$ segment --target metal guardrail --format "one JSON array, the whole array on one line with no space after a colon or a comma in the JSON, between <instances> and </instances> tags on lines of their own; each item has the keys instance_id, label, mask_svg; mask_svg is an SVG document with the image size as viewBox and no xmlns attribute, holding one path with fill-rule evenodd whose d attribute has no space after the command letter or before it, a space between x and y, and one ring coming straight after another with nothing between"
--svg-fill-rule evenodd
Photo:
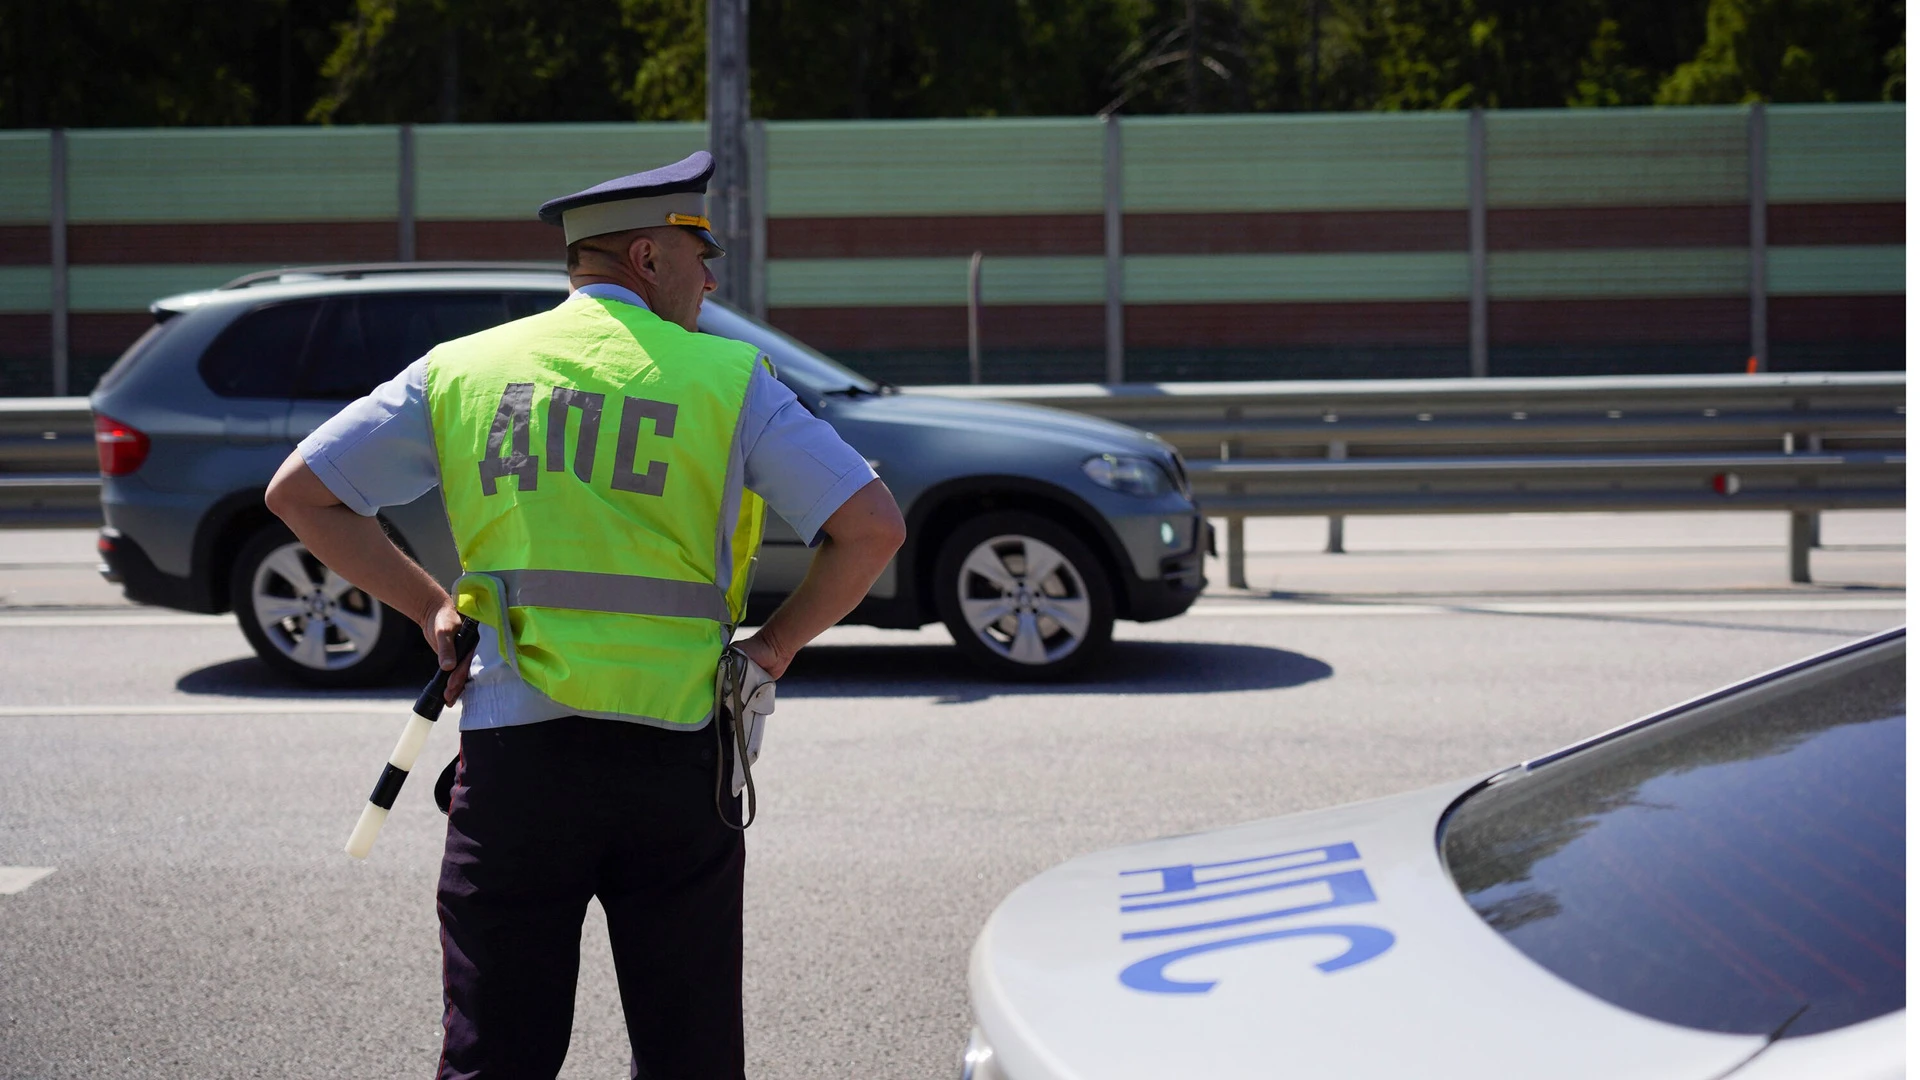
<instances>
[{"instance_id":1,"label":"metal guardrail","mask_svg":"<svg viewBox=\"0 0 1920 1080\"><path fill-rule=\"evenodd\" d=\"M1826 373L1765 375L1518 378L1296 382L924 387L912 392L1028 403L1103 417L1154 432L1183 452L1196 496L1209 512L1227 517L1228 582L1244 587L1244 519L1249 516L1329 515L1329 551L1341 551L1343 517L1352 514L1577 511L1780 510L1789 512L1789 573L1793 581L1807 581L1820 510L1905 506L1905 373Z\"/></svg>"},{"instance_id":2,"label":"metal guardrail","mask_svg":"<svg viewBox=\"0 0 1920 1080\"><path fill-rule=\"evenodd\" d=\"M91 415L85 398L0 398L0 526L81 527L100 524L99 481Z\"/></svg>"},{"instance_id":3,"label":"metal guardrail","mask_svg":"<svg viewBox=\"0 0 1920 1080\"><path fill-rule=\"evenodd\" d=\"M1905 373L1819 374L1149 384L922 387L912 393L1023 402L1104 417L1157 433L1183 452L1196 497L1209 512L1227 517L1228 581L1244 586L1244 518L1251 516L1331 516L1330 551L1341 549L1341 519L1352 514L1544 511L1776 510L1789 512L1790 577L1806 582L1819 510L1905 506ZM75 526L100 522L91 418L83 398L0 399L0 525Z\"/></svg>"}]
</instances>

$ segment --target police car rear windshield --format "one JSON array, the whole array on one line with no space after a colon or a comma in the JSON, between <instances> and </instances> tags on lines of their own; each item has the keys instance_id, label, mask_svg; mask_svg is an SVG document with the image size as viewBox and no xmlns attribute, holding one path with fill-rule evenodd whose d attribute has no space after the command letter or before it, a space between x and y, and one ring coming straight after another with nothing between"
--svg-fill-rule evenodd
<instances>
[{"instance_id":1,"label":"police car rear windshield","mask_svg":"<svg viewBox=\"0 0 1920 1080\"><path fill-rule=\"evenodd\" d=\"M1459 804L1444 825L1442 852L1456 884L1483 919L1522 952L1555 974L1604 1000L1654 1019L1716 1032L1795 1037L1833 1030L1905 1007L1905 679L1903 633L1760 683L1494 784Z\"/></svg>"}]
</instances>

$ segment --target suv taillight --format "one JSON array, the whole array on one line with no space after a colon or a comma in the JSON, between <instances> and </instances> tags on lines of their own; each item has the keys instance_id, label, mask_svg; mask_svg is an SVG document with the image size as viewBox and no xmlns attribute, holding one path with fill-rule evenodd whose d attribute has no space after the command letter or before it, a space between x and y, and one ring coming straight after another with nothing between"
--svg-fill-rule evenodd
<instances>
[{"instance_id":1,"label":"suv taillight","mask_svg":"<svg viewBox=\"0 0 1920 1080\"><path fill-rule=\"evenodd\" d=\"M101 475L112 477L128 475L137 470L147 458L150 448L150 440L147 435L132 427L102 414L95 414L94 421L96 448Z\"/></svg>"}]
</instances>

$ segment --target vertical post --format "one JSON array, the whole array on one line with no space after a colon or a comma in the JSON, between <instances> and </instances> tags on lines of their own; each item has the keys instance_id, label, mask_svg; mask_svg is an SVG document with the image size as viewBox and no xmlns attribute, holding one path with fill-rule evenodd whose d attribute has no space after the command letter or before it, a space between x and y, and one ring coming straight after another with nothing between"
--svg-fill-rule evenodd
<instances>
[{"instance_id":1,"label":"vertical post","mask_svg":"<svg viewBox=\"0 0 1920 1080\"><path fill-rule=\"evenodd\" d=\"M1486 160L1487 154L1485 112L1477 106L1469 112L1468 179L1469 268L1470 272L1469 347L1470 373L1472 377L1483 378L1489 375L1489 352Z\"/></svg>"},{"instance_id":2,"label":"vertical post","mask_svg":"<svg viewBox=\"0 0 1920 1080\"><path fill-rule=\"evenodd\" d=\"M1750 106L1748 115L1750 310L1750 356L1752 369L1757 372L1769 371L1767 292L1768 288L1767 261L1767 129L1765 104L1756 102Z\"/></svg>"},{"instance_id":3,"label":"vertical post","mask_svg":"<svg viewBox=\"0 0 1920 1080\"><path fill-rule=\"evenodd\" d=\"M984 252L975 251L969 259L967 314L969 376L970 384L979 385L982 381L979 323L979 312L981 304L981 275Z\"/></svg>"},{"instance_id":4,"label":"vertical post","mask_svg":"<svg viewBox=\"0 0 1920 1080\"><path fill-rule=\"evenodd\" d=\"M731 254L716 265L719 298L739 305L747 302L750 293L749 180L745 129L749 110L747 0L707 0L708 32L708 143L716 168L710 185L709 216L714 222L716 238Z\"/></svg>"},{"instance_id":5,"label":"vertical post","mask_svg":"<svg viewBox=\"0 0 1920 1080\"><path fill-rule=\"evenodd\" d=\"M1120 120L1116 114L1109 113L1103 119L1104 141L1103 188L1104 220L1106 381L1110 386L1124 382L1124 269L1122 155Z\"/></svg>"},{"instance_id":6,"label":"vertical post","mask_svg":"<svg viewBox=\"0 0 1920 1080\"><path fill-rule=\"evenodd\" d=\"M766 197L768 169L766 124L764 120L748 120L749 177L748 210L751 220L749 280L749 306L755 317L765 320L767 311L767 202Z\"/></svg>"},{"instance_id":7,"label":"vertical post","mask_svg":"<svg viewBox=\"0 0 1920 1080\"><path fill-rule=\"evenodd\" d=\"M66 132L62 128L50 131L50 260L50 351L52 392L53 396L67 396L69 392L70 345L69 332L70 297L69 284L67 177L68 170Z\"/></svg>"},{"instance_id":8,"label":"vertical post","mask_svg":"<svg viewBox=\"0 0 1920 1080\"><path fill-rule=\"evenodd\" d=\"M1245 519L1243 515L1231 514L1227 516L1227 547L1226 556L1228 583L1230 588L1243 589L1248 588L1245 563Z\"/></svg>"},{"instance_id":9,"label":"vertical post","mask_svg":"<svg viewBox=\"0 0 1920 1080\"><path fill-rule=\"evenodd\" d=\"M397 260L403 262L411 262L417 259L416 238L416 162L414 128L410 122L399 125L398 143L397 236Z\"/></svg>"},{"instance_id":10,"label":"vertical post","mask_svg":"<svg viewBox=\"0 0 1920 1080\"><path fill-rule=\"evenodd\" d=\"M1227 546L1226 557L1228 584L1230 588L1244 589L1248 587L1245 563L1245 516L1230 513L1227 517ZM1242 455L1243 447L1238 439L1223 441L1221 448L1221 461L1227 461ZM1230 427L1238 424L1243 414L1240 406L1229 406L1225 415ZM1244 484L1228 483L1228 495L1238 495L1244 493Z\"/></svg>"},{"instance_id":11,"label":"vertical post","mask_svg":"<svg viewBox=\"0 0 1920 1080\"><path fill-rule=\"evenodd\" d=\"M1326 553L1333 554L1344 553L1344 515L1330 515L1328 521L1329 526ZM1329 460L1345 460L1347 456L1347 443L1343 440L1335 440L1329 444L1327 456Z\"/></svg>"},{"instance_id":12,"label":"vertical post","mask_svg":"<svg viewBox=\"0 0 1920 1080\"><path fill-rule=\"evenodd\" d=\"M1790 580L1794 583L1811 583L1810 550L1812 546L1815 518L1814 512L1797 510L1790 513L1789 544L1789 558Z\"/></svg>"}]
</instances>

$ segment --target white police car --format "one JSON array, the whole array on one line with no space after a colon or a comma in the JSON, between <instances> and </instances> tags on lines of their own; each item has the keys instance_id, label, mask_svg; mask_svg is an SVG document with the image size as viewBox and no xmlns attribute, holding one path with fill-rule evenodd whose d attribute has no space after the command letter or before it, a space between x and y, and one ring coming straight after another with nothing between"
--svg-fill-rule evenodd
<instances>
[{"instance_id":1,"label":"white police car","mask_svg":"<svg viewBox=\"0 0 1920 1080\"><path fill-rule=\"evenodd\" d=\"M1901 628L1761 676L1494 775L1376 801L1131 846L1074 860L1021 885L992 915L974 948L969 982L977 1025L961 1073L970 1080L1286 1077L1826 1078L1852 1080L1904 1076L1905 936L1905 641Z\"/></svg>"}]
</instances>

